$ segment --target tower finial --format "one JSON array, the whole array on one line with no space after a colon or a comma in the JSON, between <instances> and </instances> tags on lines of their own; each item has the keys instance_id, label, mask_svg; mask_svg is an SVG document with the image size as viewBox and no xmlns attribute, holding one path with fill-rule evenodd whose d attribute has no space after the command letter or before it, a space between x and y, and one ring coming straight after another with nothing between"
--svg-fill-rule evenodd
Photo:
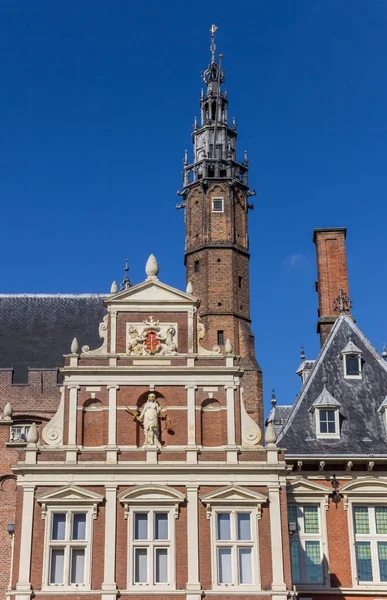
<instances>
[{"instance_id":1,"label":"tower finial","mask_svg":"<svg viewBox=\"0 0 387 600\"><path fill-rule=\"evenodd\" d=\"M125 267L124 269L125 275L123 280L120 286L120 291L122 291L132 287L132 283L130 281L128 276L129 268L128 263L128 259L126 259L125 263Z\"/></svg>"},{"instance_id":2,"label":"tower finial","mask_svg":"<svg viewBox=\"0 0 387 600\"><path fill-rule=\"evenodd\" d=\"M218 28L216 25L212 24L210 29L211 35L211 44L210 48L211 52L211 62L214 63L215 63L215 52L216 48L215 41L215 32L216 32Z\"/></svg>"}]
</instances>

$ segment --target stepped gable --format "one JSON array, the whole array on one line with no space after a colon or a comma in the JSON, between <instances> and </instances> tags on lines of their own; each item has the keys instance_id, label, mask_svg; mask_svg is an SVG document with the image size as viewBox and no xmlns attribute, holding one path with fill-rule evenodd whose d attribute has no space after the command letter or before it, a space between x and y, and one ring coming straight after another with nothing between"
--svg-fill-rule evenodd
<instances>
[{"instance_id":1,"label":"stepped gable","mask_svg":"<svg viewBox=\"0 0 387 600\"><path fill-rule=\"evenodd\" d=\"M386 427L383 412L379 410L387 393L387 364L348 315L341 314L332 329L309 376L300 393L287 420L278 435L278 445L287 449L287 456L340 455L357 456L372 455L387 455ZM339 439L316 439L316 421L311 408L324 389L324 382L328 391L340 405L339 411L340 433ZM350 340L362 351L362 375L360 379L345 379L341 354Z\"/></svg>"},{"instance_id":2,"label":"stepped gable","mask_svg":"<svg viewBox=\"0 0 387 600\"><path fill-rule=\"evenodd\" d=\"M55 369L63 364L63 355L70 352L71 341L76 335L80 347L86 343L92 347L96 347L100 345L98 326L106 312L103 302L105 295L97 294L68 294L48 295L39 294L35 295L0 295L0 369L14 368L13 383L28 383L28 368L39 369Z\"/></svg>"}]
</instances>

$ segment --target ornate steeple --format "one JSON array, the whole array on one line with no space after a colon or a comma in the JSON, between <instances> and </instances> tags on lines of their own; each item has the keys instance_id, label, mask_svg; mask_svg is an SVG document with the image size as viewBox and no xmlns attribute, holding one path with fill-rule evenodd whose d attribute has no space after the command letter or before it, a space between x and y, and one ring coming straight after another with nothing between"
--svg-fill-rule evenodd
<instances>
[{"instance_id":1,"label":"ornate steeple","mask_svg":"<svg viewBox=\"0 0 387 600\"><path fill-rule=\"evenodd\" d=\"M202 179L205 180L211 178L233 180L240 182L248 190L248 165L247 155L245 151L243 161L238 163L236 155L236 142L237 136L235 120L234 118L231 129L228 124L228 101L227 92L221 88L226 78L222 67L223 54L219 54L219 64L215 58L215 45L214 36L217 26L211 25L211 61L206 70L201 74L206 89L202 91L200 102L200 127L195 117L194 130L192 135L193 145L193 162L189 164L187 151L184 160L184 188ZM247 195L253 195L250 191Z\"/></svg>"},{"instance_id":2,"label":"ornate steeple","mask_svg":"<svg viewBox=\"0 0 387 600\"><path fill-rule=\"evenodd\" d=\"M261 372L255 358L254 341L250 326L248 211L252 207L249 203L249 196L254 195L248 188L248 162L246 152L242 161L238 163L236 147L237 134L235 120L230 128L228 121L228 96L222 87L225 77L222 65L222 54L216 61L214 35L217 28L213 25L211 29L211 61L201 77L205 85L200 98L200 124L195 119L193 135L193 159L190 163L187 150L184 159L184 187L180 194L184 201L178 206L185 209L186 240L185 253L187 280L194 296L200 298L199 315L204 332L203 347L210 349L216 347L226 355L231 347L233 354L240 356L244 371L244 401L250 415L255 413L257 422L263 427L262 391Z\"/></svg>"}]
</instances>

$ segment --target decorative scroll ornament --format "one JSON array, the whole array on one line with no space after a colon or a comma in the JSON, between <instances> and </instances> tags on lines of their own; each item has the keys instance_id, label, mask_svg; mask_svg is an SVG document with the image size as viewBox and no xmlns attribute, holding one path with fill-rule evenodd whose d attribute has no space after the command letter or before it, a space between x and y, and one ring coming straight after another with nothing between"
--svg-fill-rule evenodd
<instances>
[{"instance_id":1,"label":"decorative scroll ornament","mask_svg":"<svg viewBox=\"0 0 387 600\"><path fill-rule=\"evenodd\" d=\"M142 356L153 355L176 355L178 350L175 340L176 334L176 328L171 324L166 325L164 330L160 325L159 321L155 321L151 315L149 318L144 321L144 326L140 334L138 327L133 325L128 329L129 339L127 345L127 353L131 355L138 355Z\"/></svg>"},{"instance_id":2,"label":"decorative scroll ornament","mask_svg":"<svg viewBox=\"0 0 387 600\"><path fill-rule=\"evenodd\" d=\"M64 405L65 401L64 396L64 387L60 387L61 394L61 398L59 406L57 411L53 417L44 427L42 431L42 439L47 445L54 446L62 445L63 439L64 415Z\"/></svg>"},{"instance_id":3,"label":"decorative scroll ornament","mask_svg":"<svg viewBox=\"0 0 387 600\"><path fill-rule=\"evenodd\" d=\"M262 435L261 429L258 425L250 416L247 412L244 404L243 397L243 388L240 388L241 412L242 438L242 444L245 446L260 446Z\"/></svg>"},{"instance_id":4,"label":"decorative scroll ornament","mask_svg":"<svg viewBox=\"0 0 387 600\"><path fill-rule=\"evenodd\" d=\"M82 353L87 353L91 355L107 354L107 348L108 326L108 315L105 315L102 322L99 325L99 336L103 341L102 345L96 349L92 350L91 351L88 345L84 345L82 348Z\"/></svg>"},{"instance_id":5,"label":"decorative scroll ornament","mask_svg":"<svg viewBox=\"0 0 387 600\"><path fill-rule=\"evenodd\" d=\"M161 409L154 393L150 393L147 400L143 406L140 414L138 418L143 423L144 433L144 446L152 446L157 448L161 448L160 438L159 417Z\"/></svg>"}]
</instances>

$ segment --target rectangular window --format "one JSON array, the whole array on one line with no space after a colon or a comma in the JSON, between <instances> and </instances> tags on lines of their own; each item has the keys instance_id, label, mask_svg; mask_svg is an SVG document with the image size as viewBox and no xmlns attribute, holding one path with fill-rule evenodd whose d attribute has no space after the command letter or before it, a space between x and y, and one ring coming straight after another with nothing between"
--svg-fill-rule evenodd
<instances>
[{"instance_id":1,"label":"rectangular window","mask_svg":"<svg viewBox=\"0 0 387 600\"><path fill-rule=\"evenodd\" d=\"M320 433L336 433L335 420L335 410L329 410L319 409L320 425Z\"/></svg>"},{"instance_id":2,"label":"rectangular window","mask_svg":"<svg viewBox=\"0 0 387 600\"><path fill-rule=\"evenodd\" d=\"M293 532L291 540L291 562L292 576L294 583L313 583L322 584L324 580L323 575L322 560L323 556L322 547L322 538L320 520L320 505L288 505L288 517L289 523L294 523Z\"/></svg>"},{"instance_id":3,"label":"rectangular window","mask_svg":"<svg viewBox=\"0 0 387 600\"><path fill-rule=\"evenodd\" d=\"M355 540L355 554L357 574L357 579L359 583L387 583L387 506L379 506L353 505L353 524Z\"/></svg>"},{"instance_id":4,"label":"rectangular window","mask_svg":"<svg viewBox=\"0 0 387 600\"><path fill-rule=\"evenodd\" d=\"M86 561L89 556L88 521L90 517L89 513L73 510L59 512L49 511L48 518L49 534L48 545L48 576L46 576L48 585L53 586L84 586L86 583Z\"/></svg>"},{"instance_id":5,"label":"rectangular window","mask_svg":"<svg viewBox=\"0 0 387 600\"><path fill-rule=\"evenodd\" d=\"M170 524L171 513L152 510L145 512L132 512L133 526L133 554L132 577L131 585L145 585L149 586L168 585L171 583L170 552L171 545Z\"/></svg>"},{"instance_id":6,"label":"rectangular window","mask_svg":"<svg viewBox=\"0 0 387 600\"><path fill-rule=\"evenodd\" d=\"M221 198L213 198L212 201L212 212L223 212L224 210L224 205L223 198L219 197Z\"/></svg>"},{"instance_id":7,"label":"rectangular window","mask_svg":"<svg viewBox=\"0 0 387 600\"><path fill-rule=\"evenodd\" d=\"M361 358L357 355L346 355L346 375L349 376L359 376L360 374L360 367L359 363Z\"/></svg>"},{"instance_id":8,"label":"rectangular window","mask_svg":"<svg viewBox=\"0 0 387 600\"><path fill-rule=\"evenodd\" d=\"M222 345L224 345L224 331L220 330L218 330L217 335L217 342L219 346Z\"/></svg>"},{"instance_id":9,"label":"rectangular window","mask_svg":"<svg viewBox=\"0 0 387 600\"><path fill-rule=\"evenodd\" d=\"M11 428L11 434L10 441L13 442L25 442L30 428L30 425L13 425Z\"/></svg>"},{"instance_id":10,"label":"rectangular window","mask_svg":"<svg viewBox=\"0 0 387 600\"><path fill-rule=\"evenodd\" d=\"M250 512L236 512L215 512L216 521L215 525L216 531L216 551L217 573L217 584L220 586L232 585L245 586L254 584L253 569L253 554L255 543L253 539L251 523L252 520Z\"/></svg>"},{"instance_id":11,"label":"rectangular window","mask_svg":"<svg viewBox=\"0 0 387 600\"><path fill-rule=\"evenodd\" d=\"M242 278L240 275L238 278L238 287L241 288L242 288Z\"/></svg>"},{"instance_id":12,"label":"rectangular window","mask_svg":"<svg viewBox=\"0 0 387 600\"><path fill-rule=\"evenodd\" d=\"M194 265L194 270L195 272L199 272L200 270L200 262L199 260L195 260Z\"/></svg>"}]
</instances>

